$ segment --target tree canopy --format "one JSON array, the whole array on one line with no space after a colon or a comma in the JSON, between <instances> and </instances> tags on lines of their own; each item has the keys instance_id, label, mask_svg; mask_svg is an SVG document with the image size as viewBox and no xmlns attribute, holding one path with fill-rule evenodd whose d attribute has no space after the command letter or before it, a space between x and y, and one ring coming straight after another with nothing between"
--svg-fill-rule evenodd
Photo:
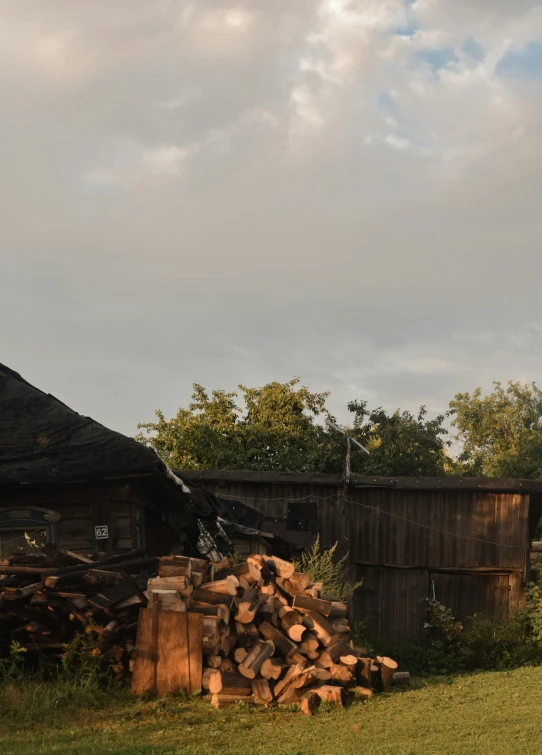
<instances>
[{"instance_id":1,"label":"tree canopy","mask_svg":"<svg viewBox=\"0 0 542 755\"><path fill-rule=\"evenodd\" d=\"M465 474L485 476L540 479L542 475L542 393L534 383L528 384L509 381L506 387L496 381L492 392L483 397L481 387L470 393L459 393L450 404L453 425L457 430L457 438L463 448L457 459Z\"/></svg>"},{"instance_id":2,"label":"tree canopy","mask_svg":"<svg viewBox=\"0 0 542 755\"><path fill-rule=\"evenodd\" d=\"M189 407L179 409L176 416L168 421L160 410L156 411L157 421L140 424L138 440L152 447L171 467L179 469L234 469L295 472L344 473L346 441L342 435L328 429L322 421L327 417L335 421L325 406L329 393L313 393L295 378L285 383L273 382L257 389L239 385L239 392L213 391L209 394L204 387L196 384ZM353 420L349 433L371 451L369 457L353 444L351 467L353 473L387 475L441 475L445 473L447 432L444 426L445 414L428 421L426 409L422 406L416 416L405 410L388 414L381 408L369 410L365 401L352 401L347 405Z\"/></svg>"}]
</instances>

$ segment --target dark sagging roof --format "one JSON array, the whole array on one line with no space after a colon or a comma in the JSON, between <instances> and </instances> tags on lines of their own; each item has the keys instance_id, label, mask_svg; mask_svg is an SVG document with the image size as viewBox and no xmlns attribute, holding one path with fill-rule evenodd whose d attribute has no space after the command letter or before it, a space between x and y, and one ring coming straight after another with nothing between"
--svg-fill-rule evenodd
<instances>
[{"instance_id":1,"label":"dark sagging roof","mask_svg":"<svg viewBox=\"0 0 542 755\"><path fill-rule=\"evenodd\" d=\"M78 414L53 396L45 393L33 386L12 370L0 364L0 486L27 483L58 483L139 474L157 474L165 477L172 475L153 450L128 437L107 428L92 419Z\"/></svg>"}]
</instances>

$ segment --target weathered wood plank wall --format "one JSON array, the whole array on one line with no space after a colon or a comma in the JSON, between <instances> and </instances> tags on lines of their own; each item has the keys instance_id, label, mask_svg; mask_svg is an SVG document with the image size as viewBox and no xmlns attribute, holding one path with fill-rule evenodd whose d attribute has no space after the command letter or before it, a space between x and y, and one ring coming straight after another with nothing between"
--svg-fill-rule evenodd
<instances>
[{"instance_id":1,"label":"weathered wood plank wall","mask_svg":"<svg viewBox=\"0 0 542 755\"><path fill-rule=\"evenodd\" d=\"M437 489L405 483L403 487L345 487L339 479L321 477L317 482L285 475L283 481L272 481L272 475L263 475L260 482L252 475L229 473L180 473L188 481L230 500L238 500L263 513L262 529L295 539L300 547L308 547L318 531L325 548L338 541L343 552L349 551L353 578L357 581L363 578L363 586L353 600L354 620L364 621L371 633L396 642L418 642L423 639L427 600L432 595L449 607L465 622L475 613L482 613L489 618L508 615L513 608L521 603L528 555L529 497L528 492L516 492L503 482L504 491L485 489L470 490L452 480L448 489L444 483Z\"/></svg>"}]
</instances>

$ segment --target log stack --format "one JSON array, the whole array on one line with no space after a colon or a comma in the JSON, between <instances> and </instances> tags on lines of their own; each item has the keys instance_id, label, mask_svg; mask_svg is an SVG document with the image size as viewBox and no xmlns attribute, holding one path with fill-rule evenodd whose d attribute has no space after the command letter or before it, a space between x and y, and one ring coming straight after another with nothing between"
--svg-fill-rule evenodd
<instances>
[{"instance_id":1,"label":"log stack","mask_svg":"<svg viewBox=\"0 0 542 755\"><path fill-rule=\"evenodd\" d=\"M171 605L179 600L177 610L204 613L202 689L208 693L215 709L241 702L268 705L272 703L297 705L305 714L311 715L322 699L342 706L347 695L363 700L391 684L398 663L387 657L368 658L365 648L355 647L350 640L346 605L336 596L325 594L322 584L312 583L309 575L295 571L295 565L275 557L252 555L242 565L235 565L227 559L205 566L203 562L194 569L193 559L172 556L160 559L159 578L149 581L149 591L158 591ZM176 590L179 596L165 598L166 590Z\"/></svg>"},{"instance_id":2,"label":"log stack","mask_svg":"<svg viewBox=\"0 0 542 755\"><path fill-rule=\"evenodd\" d=\"M37 656L43 665L57 667L71 640L86 637L83 651L102 658L120 676L131 674L138 651L136 637L140 607L169 612L176 611L203 614L203 638L200 651L203 657L202 690L210 695L212 705L218 709L239 701L261 705L294 704L310 716L322 699L341 705L347 696L363 700L392 684L409 683L404 673L396 675L397 663L386 657L369 658L365 649L352 645L346 605L336 596L326 594L321 583L312 583L309 575L295 571L295 565L276 557L252 555L240 566L225 558L217 563L181 556L146 558L138 551L96 559L49 547L44 554L16 555L0 565L0 653L7 654L12 639Z\"/></svg>"},{"instance_id":3,"label":"log stack","mask_svg":"<svg viewBox=\"0 0 542 755\"><path fill-rule=\"evenodd\" d=\"M7 655L14 640L27 650L27 655L37 663L53 669L58 666L70 642L79 637L79 650L100 658L119 676L128 675L130 658L134 655L139 606L147 604L145 592L149 575L157 572L158 558L145 558L140 550L99 559L88 558L69 551L62 551L49 546L44 551L34 554L16 554L0 564L0 655Z\"/></svg>"}]
</instances>

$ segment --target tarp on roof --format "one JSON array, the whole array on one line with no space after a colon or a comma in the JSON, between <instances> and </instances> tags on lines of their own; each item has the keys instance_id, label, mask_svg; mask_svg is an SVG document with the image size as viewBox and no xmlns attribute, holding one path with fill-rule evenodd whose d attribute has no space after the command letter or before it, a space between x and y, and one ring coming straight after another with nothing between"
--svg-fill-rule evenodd
<instances>
[{"instance_id":1,"label":"tarp on roof","mask_svg":"<svg viewBox=\"0 0 542 755\"><path fill-rule=\"evenodd\" d=\"M0 484L71 482L77 480L97 479L110 476L152 473L167 476L167 468L153 450L128 437L107 428L92 419L78 414L53 396L45 393L28 383L19 374L0 364Z\"/></svg>"}]
</instances>

